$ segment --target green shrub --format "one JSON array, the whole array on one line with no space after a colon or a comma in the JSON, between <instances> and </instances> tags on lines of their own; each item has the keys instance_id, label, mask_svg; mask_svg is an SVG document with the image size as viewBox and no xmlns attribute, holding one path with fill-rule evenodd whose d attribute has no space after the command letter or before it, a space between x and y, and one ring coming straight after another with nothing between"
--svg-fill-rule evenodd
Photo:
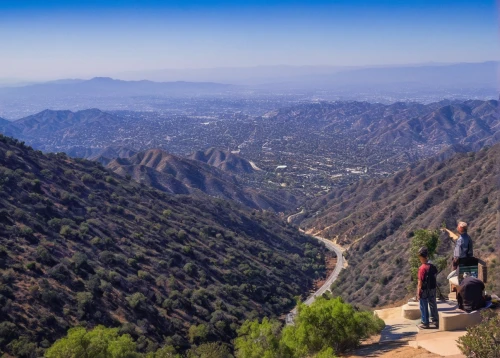
<instances>
[{"instance_id":1,"label":"green shrub","mask_svg":"<svg viewBox=\"0 0 500 358\"><path fill-rule=\"evenodd\" d=\"M380 332L385 325L383 321L370 312L357 310L352 306L343 302L340 298L328 299L324 297L320 297L314 303L309 306L300 303L298 309L298 314L295 320L295 325L285 327L282 340L287 347L297 354L305 356L318 353L328 348L332 348L337 353L345 352L347 350L355 348L359 345L361 340Z\"/></svg>"},{"instance_id":2,"label":"green shrub","mask_svg":"<svg viewBox=\"0 0 500 358\"><path fill-rule=\"evenodd\" d=\"M83 327L70 328L66 337L58 340L46 351L45 356L47 358L91 357L100 358L130 358L141 357L137 352L136 344L128 334L120 335L118 328L106 328L103 326L98 326L89 332Z\"/></svg>"},{"instance_id":3,"label":"green shrub","mask_svg":"<svg viewBox=\"0 0 500 358\"><path fill-rule=\"evenodd\" d=\"M18 337L18 330L17 326L13 323L6 321L0 323L0 344L6 344L10 342L12 340Z\"/></svg>"},{"instance_id":4,"label":"green shrub","mask_svg":"<svg viewBox=\"0 0 500 358\"><path fill-rule=\"evenodd\" d=\"M421 264L418 257L418 253L419 249L423 246L427 247L429 255L429 259L433 259L437 248L439 244L439 231L435 230L434 231L422 229L415 231L414 236L411 241L409 256L410 268L413 285L411 285L416 287L418 272L418 270ZM410 289L413 291L413 288Z\"/></svg>"},{"instance_id":5,"label":"green shrub","mask_svg":"<svg viewBox=\"0 0 500 358\"><path fill-rule=\"evenodd\" d=\"M242 358L259 358L263 357L276 358L280 356L281 346L280 342L282 325L279 321L264 318L260 324L258 320L252 321L246 321L238 331L238 336L234 343L236 350L236 356Z\"/></svg>"},{"instance_id":6,"label":"green shrub","mask_svg":"<svg viewBox=\"0 0 500 358\"><path fill-rule=\"evenodd\" d=\"M81 181L87 184L91 184L95 183L95 179L89 174L85 174L81 177Z\"/></svg>"},{"instance_id":7,"label":"green shrub","mask_svg":"<svg viewBox=\"0 0 500 358\"><path fill-rule=\"evenodd\" d=\"M137 292L131 295L132 296L127 297L127 301L129 304L133 309L137 309L141 308L141 305L145 303L146 299L146 297L142 294L143 293Z\"/></svg>"},{"instance_id":8,"label":"green shrub","mask_svg":"<svg viewBox=\"0 0 500 358\"><path fill-rule=\"evenodd\" d=\"M462 353L468 357L481 358L500 358L500 316L494 312L490 311L483 311L482 315L483 319L482 323L476 326L471 327L467 329L467 334L458 339L458 346Z\"/></svg>"},{"instance_id":9,"label":"green shrub","mask_svg":"<svg viewBox=\"0 0 500 358\"><path fill-rule=\"evenodd\" d=\"M233 357L230 352L229 348L225 345L221 343L215 342L208 343L202 344L196 347L189 350L186 355L187 358L231 358Z\"/></svg>"},{"instance_id":10,"label":"green shrub","mask_svg":"<svg viewBox=\"0 0 500 358\"><path fill-rule=\"evenodd\" d=\"M286 357L300 358L305 357L320 357L327 358L357 347L363 339L380 332L385 325L384 322L370 312L357 310L353 306L346 304L339 298L332 299L327 297L321 297L309 306L299 303L298 314L295 318L294 325L286 326L282 331L279 321L270 321L266 318L260 323L256 321L246 321L238 332L238 337L235 341L236 355L242 358L248 358L267 357L271 358Z\"/></svg>"},{"instance_id":11,"label":"green shrub","mask_svg":"<svg viewBox=\"0 0 500 358\"><path fill-rule=\"evenodd\" d=\"M143 280L147 281L151 281L152 279L151 275L147 272L142 270L139 270L137 273L138 277Z\"/></svg>"},{"instance_id":12,"label":"green shrub","mask_svg":"<svg viewBox=\"0 0 500 358\"><path fill-rule=\"evenodd\" d=\"M209 331L208 327L204 324L199 324L201 325L194 325L190 326L189 331L189 339L191 343L200 344L198 343L205 342L208 336L209 332Z\"/></svg>"}]
</instances>

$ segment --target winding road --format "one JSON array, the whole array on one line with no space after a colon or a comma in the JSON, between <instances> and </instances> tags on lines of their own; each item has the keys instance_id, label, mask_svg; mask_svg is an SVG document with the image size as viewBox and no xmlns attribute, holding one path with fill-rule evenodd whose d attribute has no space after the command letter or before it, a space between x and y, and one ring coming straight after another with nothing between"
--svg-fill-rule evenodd
<instances>
[{"instance_id":1,"label":"winding road","mask_svg":"<svg viewBox=\"0 0 500 358\"><path fill-rule=\"evenodd\" d=\"M315 300L315 299L323 294L327 291L329 291L331 286L335 281L338 277L341 271L344 267L344 259L341 247L326 239L318 236L311 236L324 243L328 250L335 252L337 257L337 262L334 271L330 275L322 286L315 292L304 301L305 304L308 305L312 304ZM286 324L293 324L293 319L297 312L297 308L294 308L286 317Z\"/></svg>"}]
</instances>

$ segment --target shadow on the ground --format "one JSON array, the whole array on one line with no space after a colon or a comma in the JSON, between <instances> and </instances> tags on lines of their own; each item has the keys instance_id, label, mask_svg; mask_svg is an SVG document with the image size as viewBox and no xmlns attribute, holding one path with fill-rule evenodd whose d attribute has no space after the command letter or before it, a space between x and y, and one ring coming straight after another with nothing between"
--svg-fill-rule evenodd
<instances>
[{"instance_id":1,"label":"shadow on the ground","mask_svg":"<svg viewBox=\"0 0 500 358\"><path fill-rule=\"evenodd\" d=\"M348 356L353 355L356 357L377 357L383 354L388 352L393 351L399 348L408 346L408 341L392 341L394 342L374 343L369 345L363 346L353 352L349 353Z\"/></svg>"},{"instance_id":2,"label":"shadow on the ground","mask_svg":"<svg viewBox=\"0 0 500 358\"><path fill-rule=\"evenodd\" d=\"M413 328L411 324L394 324L392 325L386 325L386 326L381 333L380 342L390 342L394 341L399 340L403 341L403 343L407 344L407 341L411 338L415 337L417 333L416 329L411 329ZM411 327L409 332L408 328Z\"/></svg>"}]
</instances>

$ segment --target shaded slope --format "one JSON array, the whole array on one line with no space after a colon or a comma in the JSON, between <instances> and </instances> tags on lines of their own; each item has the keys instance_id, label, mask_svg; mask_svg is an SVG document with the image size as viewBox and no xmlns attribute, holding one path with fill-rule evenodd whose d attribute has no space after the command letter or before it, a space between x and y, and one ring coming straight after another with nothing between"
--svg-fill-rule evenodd
<instances>
[{"instance_id":1,"label":"shaded slope","mask_svg":"<svg viewBox=\"0 0 500 358\"><path fill-rule=\"evenodd\" d=\"M484 149L477 153L458 154L441 162L437 159L431 159L421 162L386 179L360 181L344 189L336 190L312 203L308 212L317 213L300 224L305 228L328 238L336 238L339 243L350 247L347 254L350 269L343 273L335 292L344 296L351 301L367 304L383 304L403 298L406 293L405 288L409 282L407 253L413 231L420 228L439 229L443 224L454 229L458 220L469 221L475 246L475 254L490 263L490 282L487 290L499 291L500 287L500 274L498 264L498 254L500 250L499 210L500 206L500 143L488 149ZM439 252L449 258L452 254L452 247L445 237Z\"/></svg>"},{"instance_id":2,"label":"shaded slope","mask_svg":"<svg viewBox=\"0 0 500 358\"><path fill-rule=\"evenodd\" d=\"M173 196L119 177L95 162L71 159L63 154L43 154L6 137L0 136L0 290L2 337L0 349L5 350L11 340L24 347L27 342L53 341L63 335L69 327L79 324L117 326L134 336L145 335L149 338L139 344L142 350L156 343L188 347L187 332L190 324L205 324L208 331L203 340L228 340L234 337L234 330L245 318L266 315L278 315L294 307L294 296L308 291L312 286L314 278L325 273L320 244L285 226L275 215L247 210L229 202L207 197ZM16 341L21 335L25 336L23 343Z\"/></svg>"},{"instance_id":3,"label":"shaded slope","mask_svg":"<svg viewBox=\"0 0 500 358\"><path fill-rule=\"evenodd\" d=\"M229 151L222 150L215 148L210 148L204 151L198 151L188 156L188 158L200 161L210 165L218 168L224 171L234 174L250 174L255 172L255 170L252 166L249 161Z\"/></svg>"},{"instance_id":4,"label":"shaded slope","mask_svg":"<svg viewBox=\"0 0 500 358\"><path fill-rule=\"evenodd\" d=\"M108 132L108 136L113 134L108 130L114 128L120 123L124 122L124 119L109 113L103 112L97 109L89 109L75 112L63 110L45 110L39 113L12 122L8 125L1 128L3 134L25 141L38 149L56 151L60 148L68 149L70 147L83 145L78 138L82 135L91 141L93 137L101 135Z\"/></svg>"},{"instance_id":5,"label":"shaded slope","mask_svg":"<svg viewBox=\"0 0 500 358\"><path fill-rule=\"evenodd\" d=\"M212 196L233 200L252 208L279 211L289 210L297 204L292 196L279 196L274 193L248 187L240 183L234 176L215 167L196 160L188 159L173 155L158 149L153 149L138 153L129 158L118 158L110 162L106 167L123 176L129 175L135 180L152 186L156 188L170 193L179 194L195 193L199 191Z\"/></svg>"}]
</instances>

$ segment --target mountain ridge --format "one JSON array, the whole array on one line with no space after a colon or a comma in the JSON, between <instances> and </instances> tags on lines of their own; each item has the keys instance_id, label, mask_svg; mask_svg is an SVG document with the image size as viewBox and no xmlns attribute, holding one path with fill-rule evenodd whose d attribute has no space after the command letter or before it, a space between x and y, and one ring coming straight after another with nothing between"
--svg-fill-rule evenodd
<instances>
[{"instance_id":1,"label":"mountain ridge","mask_svg":"<svg viewBox=\"0 0 500 358\"><path fill-rule=\"evenodd\" d=\"M163 191L175 194L194 194L198 190L212 196L219 197L235 201L254 209L272 210L278 212L288 211L295 207L296 201L291 195L285 196L279 196L273 192L255 188L242 184L233 174L234 170L227 170L227 161L218 162L225 170L198 160L172 155L160 149L152 149L139 152L128 158L116 158L107 164L107 168L123 176L129 176L138 182L145 183ZM244 159L235 156L231 159L243 164ZM207 151L211 153L224 153L216 149Z\"/></svg>"},{"instance_id":2,"label":"mountain ridge","mask_svg":"<svg viewBox=\"0 0 500 358\"><path fill-rule=\"evenodd\" d=\"M251 174L256 171L250 162L236 154L232 153L231 151L223 150L213 147L211 147L204 151L197 151L186 157L197 160L218 168L224 171L236 174Z\"/></svg>"}]
</instances>

